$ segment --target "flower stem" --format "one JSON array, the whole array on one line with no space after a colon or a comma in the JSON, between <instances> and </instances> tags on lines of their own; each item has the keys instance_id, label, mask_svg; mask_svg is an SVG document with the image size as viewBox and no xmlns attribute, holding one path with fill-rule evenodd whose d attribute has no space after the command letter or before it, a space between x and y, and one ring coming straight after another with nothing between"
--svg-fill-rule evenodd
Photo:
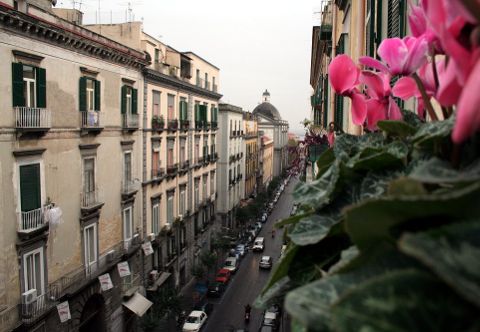
<instances>
[{"instance_id":1,"label":"flower stem","mask_svg":"<svg viewBox=\"0 0 480 332\"><path fill-rule=\"evenodd\" d=\"M435 50L433 46L431 46L432 69L433 73L434 80L435 84L435 89L438 90L439 86L439 80L438 75L435 58ZM449 115L447 109L443 106L441 107L443 118L446 119L450 116Z\"/></svg>"},{"instance_id":2,"label":"flower stem","mask_svg":"<svg viewBox=\"0 0 480 332\"><path fill-rule=\"evenodd\" d=\"M438 121L438 118L436 114L430 101L430 97L426 94L426 91L424 86L421 80L418 75L415 72L412 76L417 84L417 85L422 96L423 101L429 115L433 122L434 121Z\"/></svg>"}]
</instances>

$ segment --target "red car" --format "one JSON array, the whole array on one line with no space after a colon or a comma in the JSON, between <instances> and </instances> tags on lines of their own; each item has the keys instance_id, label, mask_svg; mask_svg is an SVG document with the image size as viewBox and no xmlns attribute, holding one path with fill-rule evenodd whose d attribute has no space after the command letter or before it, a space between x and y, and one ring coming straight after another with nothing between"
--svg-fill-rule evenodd
<instances>
[{"instance_id":1,"label":"red car","mask_svg":"<svg viewBox=\"0 0 480 332\"><path fill-rule=\"evenodd\" d=\"M218 270L215 281L225 284L227 284L228 283L230 279L231 273L228 269L223 268Z\"/></svg>"}]
</instances>

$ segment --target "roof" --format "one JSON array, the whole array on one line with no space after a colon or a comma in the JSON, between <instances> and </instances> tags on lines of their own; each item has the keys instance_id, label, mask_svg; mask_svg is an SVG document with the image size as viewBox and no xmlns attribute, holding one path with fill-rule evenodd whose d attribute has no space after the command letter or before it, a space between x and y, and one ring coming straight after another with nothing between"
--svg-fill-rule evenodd
<instances>
[{"instance_id":1,"label":"roof","mask_svg":"<svg viewBox=\"0 0 480 332\"><path fill-rule=\"evenodd\" d=\"M262 102L262 103L255 107L255 108L252 112L253 115L259 114L265 116L274 120L282 120L279 112L276 108L275 106L268 102Z\"/></svg>"},{"instance_id":2,"label":"roof","mask_svg":"<svg viewBox=\"0 0 480 332\"><path fill-rule=\"evenodd\" d=\"M188 52L183 52L181 53L188 54L192 54L194 55L206 63L210 65L218 70L220 70L220 68L219 68L203 58L195 53L191 51L186 51Z\"/></svg>"}]
</instances>

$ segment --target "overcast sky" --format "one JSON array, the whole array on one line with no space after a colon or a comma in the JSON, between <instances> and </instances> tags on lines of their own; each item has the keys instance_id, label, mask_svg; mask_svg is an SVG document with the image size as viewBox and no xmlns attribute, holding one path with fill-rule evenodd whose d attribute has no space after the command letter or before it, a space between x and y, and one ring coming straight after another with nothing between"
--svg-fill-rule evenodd
<instances>
[{"instance_id":1,"label":"overcast sky","mask_svg":"<svg viewBox=\"0 0 480 332\"><path fill-rule=\"evenodd\" d=\"M137 21L143 19L144 31L180 51L193 51L220 68L220 92L223 96L222 101L239 106L250 112L260 102L262 92L267 88L271 94L271 103L277 107L283 119L289 122L291 131L302 133L301 120L310 116L310 91L309 78L312 25L317 24L318 16L315 12L320 8L320 0L175 0L131 0L132 17ZM100 0L101 23L109 23L112 17L113 23L124 22L128 17L128 0ZM85 23L94 23L99 4L98 0L82 0L81 10L85 12ZM58 0L58 7L72 7L72 0ZM79 8L79 0L75 7Z\"/></svg>"}]
</instances>

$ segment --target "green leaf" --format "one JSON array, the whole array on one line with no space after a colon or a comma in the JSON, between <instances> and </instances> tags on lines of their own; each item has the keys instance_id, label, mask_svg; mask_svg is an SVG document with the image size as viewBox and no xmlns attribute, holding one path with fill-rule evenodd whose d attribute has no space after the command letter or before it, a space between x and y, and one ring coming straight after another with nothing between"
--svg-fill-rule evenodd
<instances>
[{"instance_id":1,"label":"green leaf","mask_svg":"<svg viewBox=\"0 0 480 332\"><path fill-rule=\"evenodd\" d=\"M360 196L362 200L380 197L386 194L391 180L395 179L403 175L403 171L397 171L393 172L389 171L382 172L369 172L363 179L361 185L360 192Z\"/></svg>"},{"instance_id":2,"label":"green leaf","mask_svg":"<svg viewBox=\"0 0 480 332\"><path fill-rule=\"evenodd\" d=\"M382 197L375 200L369 200L345 209L345 228L351 239L361 250L381 240L394 241L404 227L405 231L409 228L421 228L426 229L433 226L437 226L446 221L461 220L474 216L480 216L480 206L479 202L480 192L480 183L476 183L467 187L440 194L420 195L393 197ZM407 221L414 221L408 225Z\"/></svg>"},{"instance_id":3,"label":"green leaf","mask_svg":"<svg viewBox=\"0 0 480 332\"><path fill-rule=\"evenodd\" d=\"M424 183L443 184L472 182L480 180L480 160L478 159L468 166L460 170L454 169L449 162L436 158L432 158L428 160L420 162L412 171L408 176L411 178Z\"/></svg>"},{"instance_id":4,"label":"green leaf","mask_svg":"<svg viewBox=\"0 0 480 332\"><path fill-rule=\"evenodd\" d=\"M307 217L303 218L296 224L294 228L289 234L289 236L293 243L302 246L313 244L317 243L327 236L332 226L340 222L341 220L332 218L328 216L322 215L312 215Z\"/></svg>"},{"instance_id":5,"label":"green leaf","mask_svg":"<svg viewBox=\"0 0 480 332\"><path fill-rule=\"evenodd\" d=\"M418 146L426 146L431 144L436 141L442 140L450 135L453 129L455 118L456 117L452 116L447 119L442 121L428 122L422 125L415 135L412 137L412 141Z\"/></svg>"},{"instance_id":6,"label":"green leaf","mask_svg":"<svg viewBox=\"0 0 480 332\"><path fill-rule=\"evenodd\" d=\"M330 331L331 327L330 323L331 317L331 305L337 301L342 294L351 289L353 289L360 283L374 277L390 271L401 269L408 267L415 266L416 262L409 257L402 254L395 250L392 246L380 244L377 248L372 248L351 259L347 259L346 265L353 265L354 269L347 269L345 273L333 274L294 290L288 293L285 302L285 306L288 312L310 329L317 331ZM350 248L350 254L355 252Z\"/></svg>"},{"instance_id":7,"label":"green leaf","mask_svg":"<svg viewBox=\"0 0 480 332\"><path fill-rule=\"evenodd\" d=\"M261 309L266 309L267 307L276 303L281 303L285 295L290 289L290 280L288 276L285 276L277 281L269 287L264 289L260 295L256 298L254 302L254 306Z\"/></svg>"},{"instance_id":8,"label":"green leaf","mask_svg":"<svg viewBox=\"0 0 480 332\"><path fill-rule=\"evenodd\" d=\"M286 225L296 224L299 220L305 217L309 216L314 212L312 211L310 212L299 214L294 215L282 220L275 223L274 226L276 228L280 228Z\"/></svg>"},{"instance_id":9,"label":"green leaf","mask_svg":"<svg viewBox=\"0 0 480 332\"><path fill-rule=\"evenodd\" d=\"M320 178L310 183L300 183L296 188L293 194L295 200L304 205L307 205L317 209L322 207L330 202L333 193L336 187L340 174L339 162L335 162Z\"/></svg>"},{"instance_id":10,"label":"green leaf","mask_svg":"<svg viewBox=\"0 0 480 332\"><path fill-rule=\"evenodd\" d=\"M335 143L333 149L336 159L346 161L352 156L356 154L360 151L366 148L378 148L383 147L385 139L381 133L369 133L361 136L345 134L340 135L336 138Z\"/></svg>"},{"instance_id":11,"label":"green leaf","mask_svg":"<svg viewBox=\"0 0 480 332\"><path fill-rule=\"evenodd\" d=\"M322 153L316 162L318 168L317 177L318 178L322 176L328 169L333 163L335 160L335 155L333 149L334 148L328 148L327 150Z\"/></svg>"},{"instance_id":12,"label":"green leaf","mask_svg":"<svg viewBox=\"0 0 480 332\"><path fill-rule=\"evenodd\" d=\"M443 331L467 331L479 323L478 313L476 308L463 301L444 284L434 277L427 273L416 270L409 269L390 272L371 279L349 290L341 298L332 308L333 324L336 331L367 331L371 332L382 331L408 332Z\"/></svg>"},{"instance_id":13,"label":"green leaf","mask_svg":"<svg viewBox=\"0 0 480 332\"><path fill-rule=\"evenodd\" d=\"M291 326L291 332L307 332L307 330L300 322L295 319L292 319Z\"/></svg>"},{"instance_id":14,"label":"green leaf","mask_svg":"<svg viewBox=\"0 0 480 332\"><path fill-rule=\"evenodd\" d=\"M347 162L347 167L357 170L382 170L388 167L396 167L404 165L409 151L407 145L400 141L395 141L383 147L368 147L362 150Z\"/></svg>"},{"instance_id":15,"label":"green leaf","mask_svg":"<svg viewBox=\"0 0 480 332\"><path fill-rule=\"evenodd\" d=\"M388 195L392 196L411 195L423 195L427 194L427 192L423 185L419 182L407 177L404 177L391 181L388 188Z\"/></svg>"},{"instance_id":16,"label":"green leaf","mask_svg":"<svg viewBox=\"0 0 480 332\"><path fill-rule=\"evenodd\" d=\"M408 110L402 109L404 110L401 110L403 117L403 121L415 128L418 128L425 123L422 119L420 119L416 113Z\"/></svg>"},{"instance_id":17,"label":"green leaf","mask_svg":"<svg viewBox=\"0 0 480 332\"><path fill-rule=\"evenodd\" d=\"M377 126L388 134L393 136L406 137L410 136L416 133L417 129L413 126L404 121L386 120L385 121L381 121L377 122Z\"/></svg>"},{"instance_id":18,"label":"green leaf","mask_svg":"<svg viewBox=\"0 0 480 332\"><path fill-rule=\"evenodd\" d=\"M328 272L330 274L332 274L338 271L348 265L354 258L358 257L360 253L357 247L356 246L352 246L347 249L342 251L340 260L335 264L331 266Z\"/></svg>"},{"instance_id":19,"label":"green leaf","mask_svg":"<svg viewBox=\"0 0 480 332\"><path fill-rule=\"evenodd\" d=\"M400 250L418 259L431 269L443 280L459 293L463 297L480 307L480 221L472 222L456 223L426 232L414 234L407 234L402 237L399 244Z\"/></svg>"}]
</instances>

